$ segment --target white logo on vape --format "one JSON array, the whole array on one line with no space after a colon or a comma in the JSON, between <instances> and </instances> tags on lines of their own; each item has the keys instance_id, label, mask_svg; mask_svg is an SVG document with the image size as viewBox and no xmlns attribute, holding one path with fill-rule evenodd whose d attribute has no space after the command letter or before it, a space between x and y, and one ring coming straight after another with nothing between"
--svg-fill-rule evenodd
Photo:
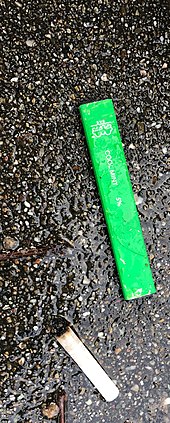
<instances>
[{"instance_id":1,"label":"white logo on vape","mask_svg":"<svg viewBox=\"0 0 170 423\"><path fill-rule=\"evenodd\" d=\"M107 122L104 120L99 120L101 121L97 121L95 125L91 125L92 131L92 138L99 138L103 136L108 136L112 133L113 129L112 124L111 122Z\"/></svg>"},{"instance_id":2,"label":"white logo on vape","mask_svg":"<svg viewBox=\"0 0 170 423\"><path fill-rule=\"evenodd\" d=\"M110 174L111 178L112 184L116 186L117 184L118 186L118 184L114 168L113 161L110 150L106 150L105 153L107 164ZM120 202L120 197L119 199L119 204ZM119 205L121 205L120 203Z\"/></svg>"},{"instance_id":3,"label":"white logo on vape","mask_svg":"<svg viewBox=\"0 0 170 423\"><path fill-rule=\"evenodd\" d=\"M119 197L116 198L117 206L120 207L122 203L122 199Z\"/></svg>"}]
</instances>

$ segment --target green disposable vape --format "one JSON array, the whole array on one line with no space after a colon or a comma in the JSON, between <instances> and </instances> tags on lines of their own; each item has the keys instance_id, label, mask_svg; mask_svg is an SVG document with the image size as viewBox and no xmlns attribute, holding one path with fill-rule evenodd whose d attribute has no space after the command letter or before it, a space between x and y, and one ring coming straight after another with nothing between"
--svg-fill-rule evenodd
<instances>
[{"instance_id":1,"label":"green disposable vape","mask_svg":"<svg viewBox=\"0 0 170 423\"><path fill-rule=\"evenodd\" d=\"M151 294L156 292L150 267L140 223L136 207L128 170L121 140L114 110L113 104L111 99L107 99L101 101L80 105L80 112L90 153L93 166L105 217L118 271L123 292L125 299L129 300Z\"/></svg>"}]
</instances>

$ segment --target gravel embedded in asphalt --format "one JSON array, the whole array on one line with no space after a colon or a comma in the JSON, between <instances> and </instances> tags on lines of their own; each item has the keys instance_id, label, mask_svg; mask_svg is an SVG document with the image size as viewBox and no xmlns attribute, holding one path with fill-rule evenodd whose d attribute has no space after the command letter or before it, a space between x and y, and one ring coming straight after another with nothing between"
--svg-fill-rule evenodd
<instances>
[{"instance_id":1,"label":"gravel embedded in asphalt","mask_svg":"<svg viewBox=\"0 0 170 423\"><path fill-rule=\"evenodd\" d=\"M52 413L57 414L56 395L59 386L63 386L68 396L68 423L169 423L169 399L167 327L169 321L168 288L169 263L168 238L169 219L168 214L169 163L168 152L168 6L166 2L154 1L102 0L87 2L80 1L34 0L1 1L2 19L1 41L2 45L2 68L3 86L1 92L1 124L2 137L0 142L1 156L0 186L1 212L1 254L34 248L41 251L41 255L11 259L1 261L0 285L1 289L1 391L0 414L2 423L17 422L35 423L55 420L47 417ZM87 101L95 101L111 97L114 103L137 204L157 289L157 295L127 302L123 299L92 168L78 110L79 105ZM106 403L78 368L56 342L54 331L50 326L52 317L59 312L70 320L86 344L120 389L120 396L112 403Z\"/></svg>"}]
</instances>

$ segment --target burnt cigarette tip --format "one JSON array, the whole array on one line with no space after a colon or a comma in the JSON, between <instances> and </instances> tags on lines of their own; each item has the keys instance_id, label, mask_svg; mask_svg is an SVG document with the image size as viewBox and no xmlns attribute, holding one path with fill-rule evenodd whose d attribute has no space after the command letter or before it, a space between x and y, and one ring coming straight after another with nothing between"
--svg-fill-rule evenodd
<instances>
[{"instance_id":1,"label":"burnt cigarette tip","mask_svg":"<svg viewBox=\"0 0 170 423\"><path fill-rule=\"evenodd\" d=\"M62 316L54 316L52 317L51 326L51 330L54 335L58 337L62 336L68 330L70 326L70 323Z\"/></svg>"}]
</instances>

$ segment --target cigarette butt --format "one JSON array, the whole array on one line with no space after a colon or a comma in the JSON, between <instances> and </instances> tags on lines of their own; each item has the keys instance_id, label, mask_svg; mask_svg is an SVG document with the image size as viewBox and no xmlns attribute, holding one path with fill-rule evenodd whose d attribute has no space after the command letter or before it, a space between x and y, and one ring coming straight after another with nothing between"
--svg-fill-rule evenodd
<instances>
[{"instance_id":1,"label":"cigarette butt","mask_svg":"<svg viewBox=\"0 0 170 423\"><path fill-rule=\"evenodd\" d=\"M57 337L58 341L61 345L78 365L81 369L86 375L92 383L98 390L107 402L112 401L118 396L119 392L118 388L116 386L93 356L78 337L70 327L68 327L65 333Z\"/></svg>"}]
</instances>

